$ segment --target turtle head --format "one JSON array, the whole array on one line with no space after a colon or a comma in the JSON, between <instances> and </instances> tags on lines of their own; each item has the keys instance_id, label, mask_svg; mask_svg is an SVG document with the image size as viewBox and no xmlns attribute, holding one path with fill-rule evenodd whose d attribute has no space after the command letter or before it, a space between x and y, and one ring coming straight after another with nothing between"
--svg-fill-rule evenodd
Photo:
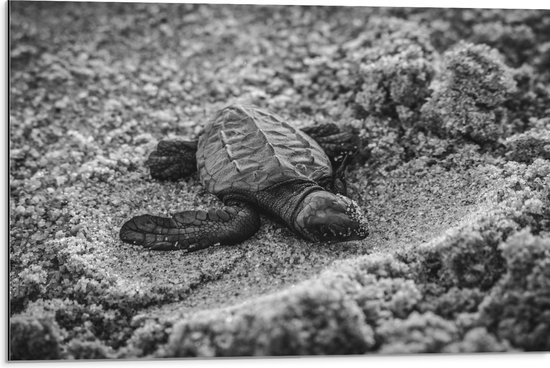
<instances>
[{"instance_id":1,"label":"turtle head","mask_svg":"<svg viewBox=\"0 0 550 368\"><path fill-rule=\"evenodd\" d=\"M318 191L310 194L305 197L299 209L295 222L295 228L306 238L312 241L328 242L333 241L347 241L364 239L368 234L367 223L362 211L356 202L340 194L336 195L326 191Z\"/></svg>"}]
</instances>

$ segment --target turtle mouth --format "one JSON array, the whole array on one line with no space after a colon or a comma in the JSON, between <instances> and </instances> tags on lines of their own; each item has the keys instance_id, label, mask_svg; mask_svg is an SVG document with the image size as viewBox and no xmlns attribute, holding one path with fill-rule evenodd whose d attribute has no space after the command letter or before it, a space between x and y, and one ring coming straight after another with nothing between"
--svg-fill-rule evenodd
<instances>
[{"instance_id":1,"label":"turtle mouth","mask_svg":"<svg viewBox=\"0 0 550 368\"><path fill-rule=\"evenodd\" d=\"M312 236L316 241L323 242L338 242L360 240L364 239L369 234L365 219L360 212L354 211L347 211L344 213L336 214L320 219L318 223L313 226Z\"/></svg>"},{"instance_id":2,"label":"turtle mouth","mask_svg":"<svg viewBox=\"0 0 550 368\"><path fill-rule=\"evenodd\" d=\"M326 225L321 227L317 232L317 241L326 242L338 242L360 240L364 239L368 235L368 231L366 227L361 225L355 226L345 226L335 223L330 223Z\"/></svg>"}]
</instances>

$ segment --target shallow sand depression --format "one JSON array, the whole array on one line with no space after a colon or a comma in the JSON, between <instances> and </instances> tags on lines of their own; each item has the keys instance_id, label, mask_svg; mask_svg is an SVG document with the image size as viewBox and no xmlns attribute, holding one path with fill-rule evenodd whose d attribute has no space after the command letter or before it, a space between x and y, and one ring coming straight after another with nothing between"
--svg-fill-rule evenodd
<instances>
[{"instance_id":1,"label":"shallow sand depression","mask_svg":"<svg viewBox=\"0 0 550 368\"><path fill-rule=\"evenodd\" d=\"M389 179L372 177L380 192L370 186L364 178L355 184L371 192L364 194L361 202L363 207L369 209L370 236L366 240L332 244L314 244L297 238L288 230L264 217L262 229L251 239L238 246L217 247L202 251L172 256L139 250L134 247L122 246L115 259L131 266L129 275L120 272L116 275L134 283L138 280L148 287L153 288L163 284L191 288L183 300L160 307L153 307L149 312L164 314L166 310L181 313L232 305L254 297L295 286L298 282L314 277L337 260L344 260L364 255L386 253L423 243L439 236L450 228L458 226L467 218L483 210L485 203L477 204L491 187L482 177L478 180L441 172L427 173L430 177L418 180L404 170L396 173ZM434 189L434 185L444 182L453 184ZM167 268L160 272L154 272L159 266ZM161 263L151 262L152 258ZM139 274L134 273L137 267ZM200 283L195 281L198 276Z\"/></svg>"},{"instance_id":2,"label":"shallow sand depression","mask_svg":"<svg viewBox=\"0 0 550 368\"><path fill-rule=\"evenodd\" d=\"M11 8L10 139L10 359L128 358L145 357L340 354L549 350L550 290L549 188L550 184L549 61L550 14L546 11L449 10L136 4L62 4L12 3ZM321 244L304 241L273 220L262 216L262 227L252 238L234 246L218 246L195 252L156 252L122 243L117 236L122 222L138 214L168 215L185 209L221 206L216 197L204 191L196 176L175 182L153 181L143 161L161 139L194 138L216 110L230 103L251 103L271 110L298 127L329 121L355 126L364 146L347 174L349 193L366 212L371 235L361 241Z\"/></svg>"}]
</instances>

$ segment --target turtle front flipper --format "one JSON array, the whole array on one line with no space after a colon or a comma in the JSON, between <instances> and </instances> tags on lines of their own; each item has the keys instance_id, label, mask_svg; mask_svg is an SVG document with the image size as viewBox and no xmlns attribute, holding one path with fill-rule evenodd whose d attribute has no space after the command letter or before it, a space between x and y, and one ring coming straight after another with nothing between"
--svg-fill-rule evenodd
<instances>
[{"instance_id":1,"label":"turtle front flipper","mask_svg":"<svg viewBox=\"0 0 550 368\"><path fill-rule=\"evenodd\" d=\"M156 179L163 180L177 180L191 175L196 172L197 168L196 159L197 141L189 141L177 140L165 141L159 141L156 150L152 152L146 162L146 164L150 169L151 176Z\"/></svg>"},{"instance_id":2,"label":"turtle front flipper","mask_svg":"<svg viewBox=\"0 0 550 368\"><path fill-rule=\"evenodd\" d=\"M345 160L346 156L353 157L360 149L361 142L358 133L350 126L339 126L333 123L325 123L301 128L301 130L315 140L324 151L330 159L334 169L337 170Z\"/></svg>"},{"instance_id":3,"label":"turtle front flipper","mask_svg":"<svg viewBox=\"0 0 550 368\"><path fill-rule=\"evenodd\" d=\"M346 169L350 160L350 156L346 155L335 171L333 171L333 175L329 176L323 177L318 180L318 184L328 191L335 194L339 194L347 196L346 171Z\"/></svg>"},{"instance_id":4,"label":"turtle front flipper","mask_svg":"<svg viewBox=\"0 0 550 368\"><path fill-rule=\"evenodd\" d=\"M125 223L120 230L120 239L124 242L131 244L138 244L153 250L182 250L193 251L209 247L215 244L228 245L237 244L251 237L258 229L260 225L259 215L250 205L239 203L231 206L226 206L221 209L212 209L208 211L196 210L185 211L174 214L172 218L167 218L150 215L143 215L134 217Z\"/></svg>"}]
</instances>

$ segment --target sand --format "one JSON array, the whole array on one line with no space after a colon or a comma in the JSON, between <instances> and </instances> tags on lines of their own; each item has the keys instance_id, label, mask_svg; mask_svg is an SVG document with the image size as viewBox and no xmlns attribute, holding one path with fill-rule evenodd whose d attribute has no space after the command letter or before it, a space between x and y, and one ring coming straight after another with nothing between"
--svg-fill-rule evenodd
<instances>
[{"instance_id":1,"label":"sand","mask_svg":"<svg viewBox=\"0 0 550 368\"><path fill-rule=\"evenodd\" d=\"M550 71L550 12L544 11L451 10L139 4L10 3L10 359L160 358L164 357L510 351L550 350L550 196ZM347 176L350 194L366 212L371 234L363 241L317 245L297 238L287 229L263 216L260 231L242 244L193 252L153 252L118 241L118 231L124 220L141 213L165 215L186 209L219 206L218 198L204 191L197 177L167 183L152 180L143 162L161 138L195 138L204 122L229 103L251 103L271 110L298 127L329 121L356 126L364 145Z\"/></svg>"}]
</instances>

